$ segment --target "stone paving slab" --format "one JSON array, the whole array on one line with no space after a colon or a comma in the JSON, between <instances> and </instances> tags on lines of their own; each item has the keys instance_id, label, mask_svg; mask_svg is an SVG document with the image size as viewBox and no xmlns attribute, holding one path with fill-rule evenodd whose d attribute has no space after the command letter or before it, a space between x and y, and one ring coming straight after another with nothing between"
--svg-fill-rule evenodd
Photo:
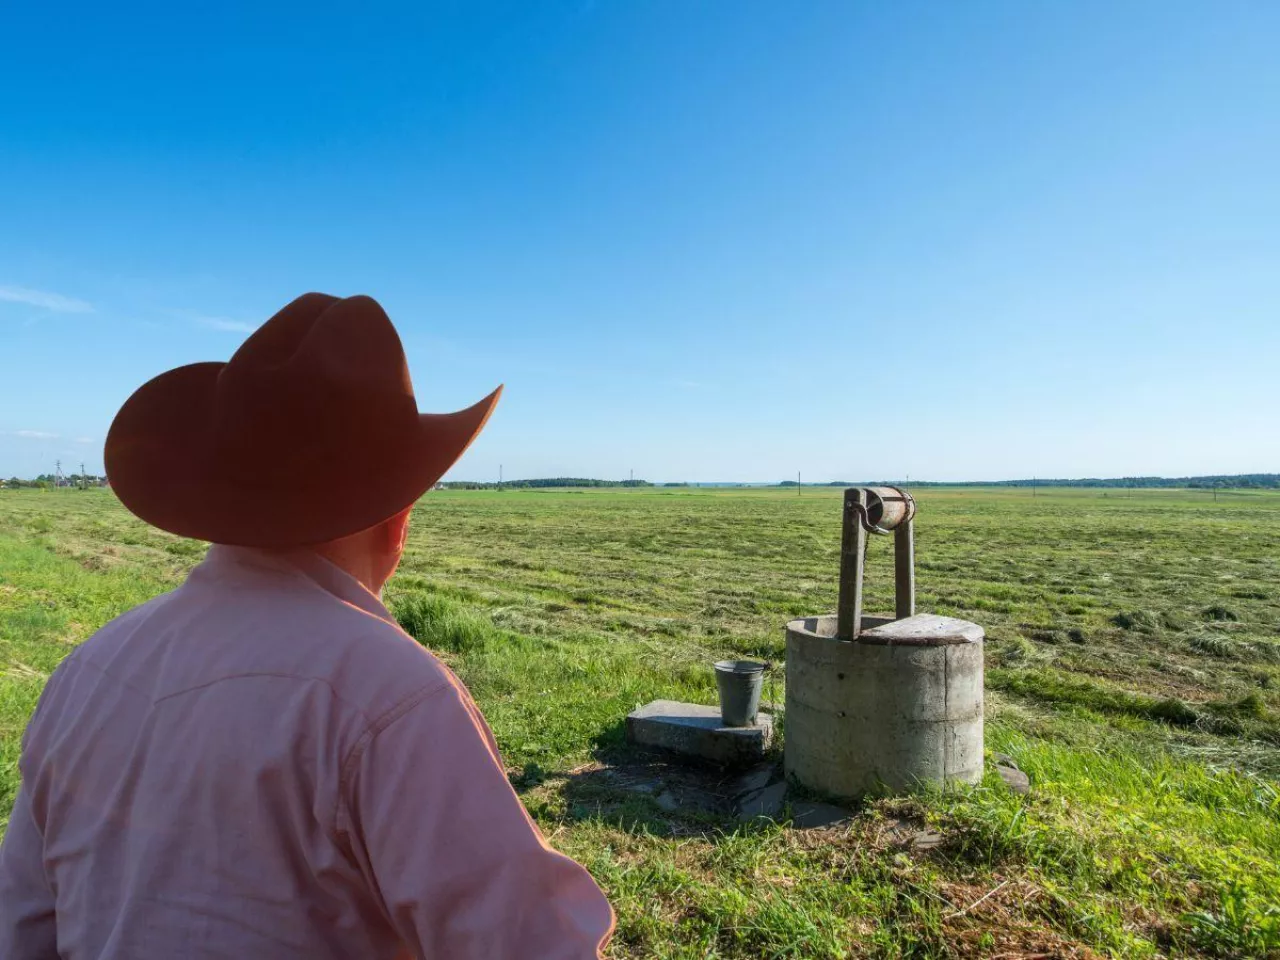
<instances>
[{"instance_id":1,"label":"stone paving slab","mask_svg":"<svg viewBox=\"0 0 1280 960\"><path fill-rule=\"evenodd\" d=\"M760 713L755 724L748 727L728 727L723 725L718 707L658 699L632 712L626 719L626 733L628 741L637 745L668 750L688 757L702 759L726 766L747 766L762 761L772 739L772 716Z\"/></svg>"}]
</instances>

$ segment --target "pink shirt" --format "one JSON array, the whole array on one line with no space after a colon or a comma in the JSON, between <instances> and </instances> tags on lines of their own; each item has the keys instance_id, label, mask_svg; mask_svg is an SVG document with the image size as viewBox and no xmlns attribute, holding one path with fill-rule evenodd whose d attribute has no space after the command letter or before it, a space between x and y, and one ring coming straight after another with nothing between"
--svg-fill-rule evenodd
<instances>
[{"instance_id":1,"label":"pink shirt","mask_svg":"<svg viewBox=\"0 0 1280 960\"><path fill-rule=\"evenodd\" d=\"M596 958L612 929L614 915L585 869L547 846L507 781L491 733L465 688L452 672L397 627L378 599L341 569L309 551L282 554L215 545L183 586L114 620L69 655L50 680L26 733L21 769L24 778L0 852L0 956L6 960L117 958L443 958Z\"/></svg>"}]
</instances>

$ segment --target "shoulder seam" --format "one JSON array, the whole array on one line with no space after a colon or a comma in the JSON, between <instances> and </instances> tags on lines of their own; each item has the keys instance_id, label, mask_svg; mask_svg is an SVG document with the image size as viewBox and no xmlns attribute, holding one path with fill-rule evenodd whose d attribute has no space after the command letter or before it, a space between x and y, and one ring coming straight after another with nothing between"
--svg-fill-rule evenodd
<instances>
[{"instance_id":1,"label":"shoulder seam","mask_svg":"<svg viewBox=\"0 0 1280 960\"><path fill-rule=\"evenodd\" d=\"M340 766L340 775L330 822L337 827L339 809L344 803L346 790L357 762L370 743L378 734L433 694L441 690L452 689L452 685L446 677L425 685L405 696L371 721L353 745L347 757Z\"/></svg>"},{"instance_id":2,"label":"shoulder seam","mask_svg":"<svg viewBox=\"0 0 1280 960\"><path fill-rule=\"evenodd\" d=\"M88 655L83 653L83 646L78 646L63 661L59 666L74 667L90 667L102 676L110 679L121 687L135 694L154 705L149 694L126 679L121 678L110 672Z\"/></svg>"},{"instance_id":3,"label":"shoulder seam","mask_svg":"<svg viewBox=\"0 0 1280 960\"><path fill-rule=\"evenodd\" d=\"M368 723L370 719L363 709L342 697L332 683L323 677L268 671L250 671L241 673L227 675L199 684L168 693L152 701L152 706L158 706L166 701L228 681L260 677L295 680L304 682L317 683L327 687L338 702L357 713Z\"/></svg>"}]
</instances>

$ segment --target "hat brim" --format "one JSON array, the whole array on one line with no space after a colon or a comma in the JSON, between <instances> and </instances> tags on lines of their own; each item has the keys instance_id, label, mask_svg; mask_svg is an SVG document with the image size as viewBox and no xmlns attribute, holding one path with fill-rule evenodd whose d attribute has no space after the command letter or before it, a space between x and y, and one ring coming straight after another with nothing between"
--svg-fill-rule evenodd
<instances>
[{"instance_id":1,"label":"hat brim","mask_svg":"<svg viewBox=\"0 0 1280 960\"><path fill-rule=\"evenodd\" d=\"M107 436L103 458L113 490L127 508L149 524L178 535L218 543L267 548L286 548L318 544L366 530L410 507L452 467L483 428L501 395L502 386L471 407L448 414L419 414L416 425L407 427L374 456L329 464L324 471L300 471L284 486L240 473L232 481L214 454L213 419L215 388L224 363L199 363L173 369L144 384L122 407ZM283 451L263 450L262 457L285 456Z\"/></svg>"}]
</instances>

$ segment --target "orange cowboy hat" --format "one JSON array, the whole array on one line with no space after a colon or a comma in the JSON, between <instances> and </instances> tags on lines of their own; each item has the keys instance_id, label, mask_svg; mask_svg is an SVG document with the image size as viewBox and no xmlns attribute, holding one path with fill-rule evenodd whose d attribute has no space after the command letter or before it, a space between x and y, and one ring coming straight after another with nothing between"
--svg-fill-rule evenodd
<instances>
[{"instance_id":1,"label":"orange cowboy hat","mask_svg":"<svg viewBox=\"0 0 1280 960\"><path fill-rule=\"evenodd\" d=\"M374 299L364 296L341 298L309 292L288 304L245 341L228 362L195 363L165 372L137 389L118 412L106 437L104 459L111 486L127 508L149 524L182 536L235 545L275 548L313 545L368 529L409 507L453 465L484 426L501 393L501 387L470 408L449 414L419 414L402 345L388 316Z\"/></svg>"}]
</instances>

